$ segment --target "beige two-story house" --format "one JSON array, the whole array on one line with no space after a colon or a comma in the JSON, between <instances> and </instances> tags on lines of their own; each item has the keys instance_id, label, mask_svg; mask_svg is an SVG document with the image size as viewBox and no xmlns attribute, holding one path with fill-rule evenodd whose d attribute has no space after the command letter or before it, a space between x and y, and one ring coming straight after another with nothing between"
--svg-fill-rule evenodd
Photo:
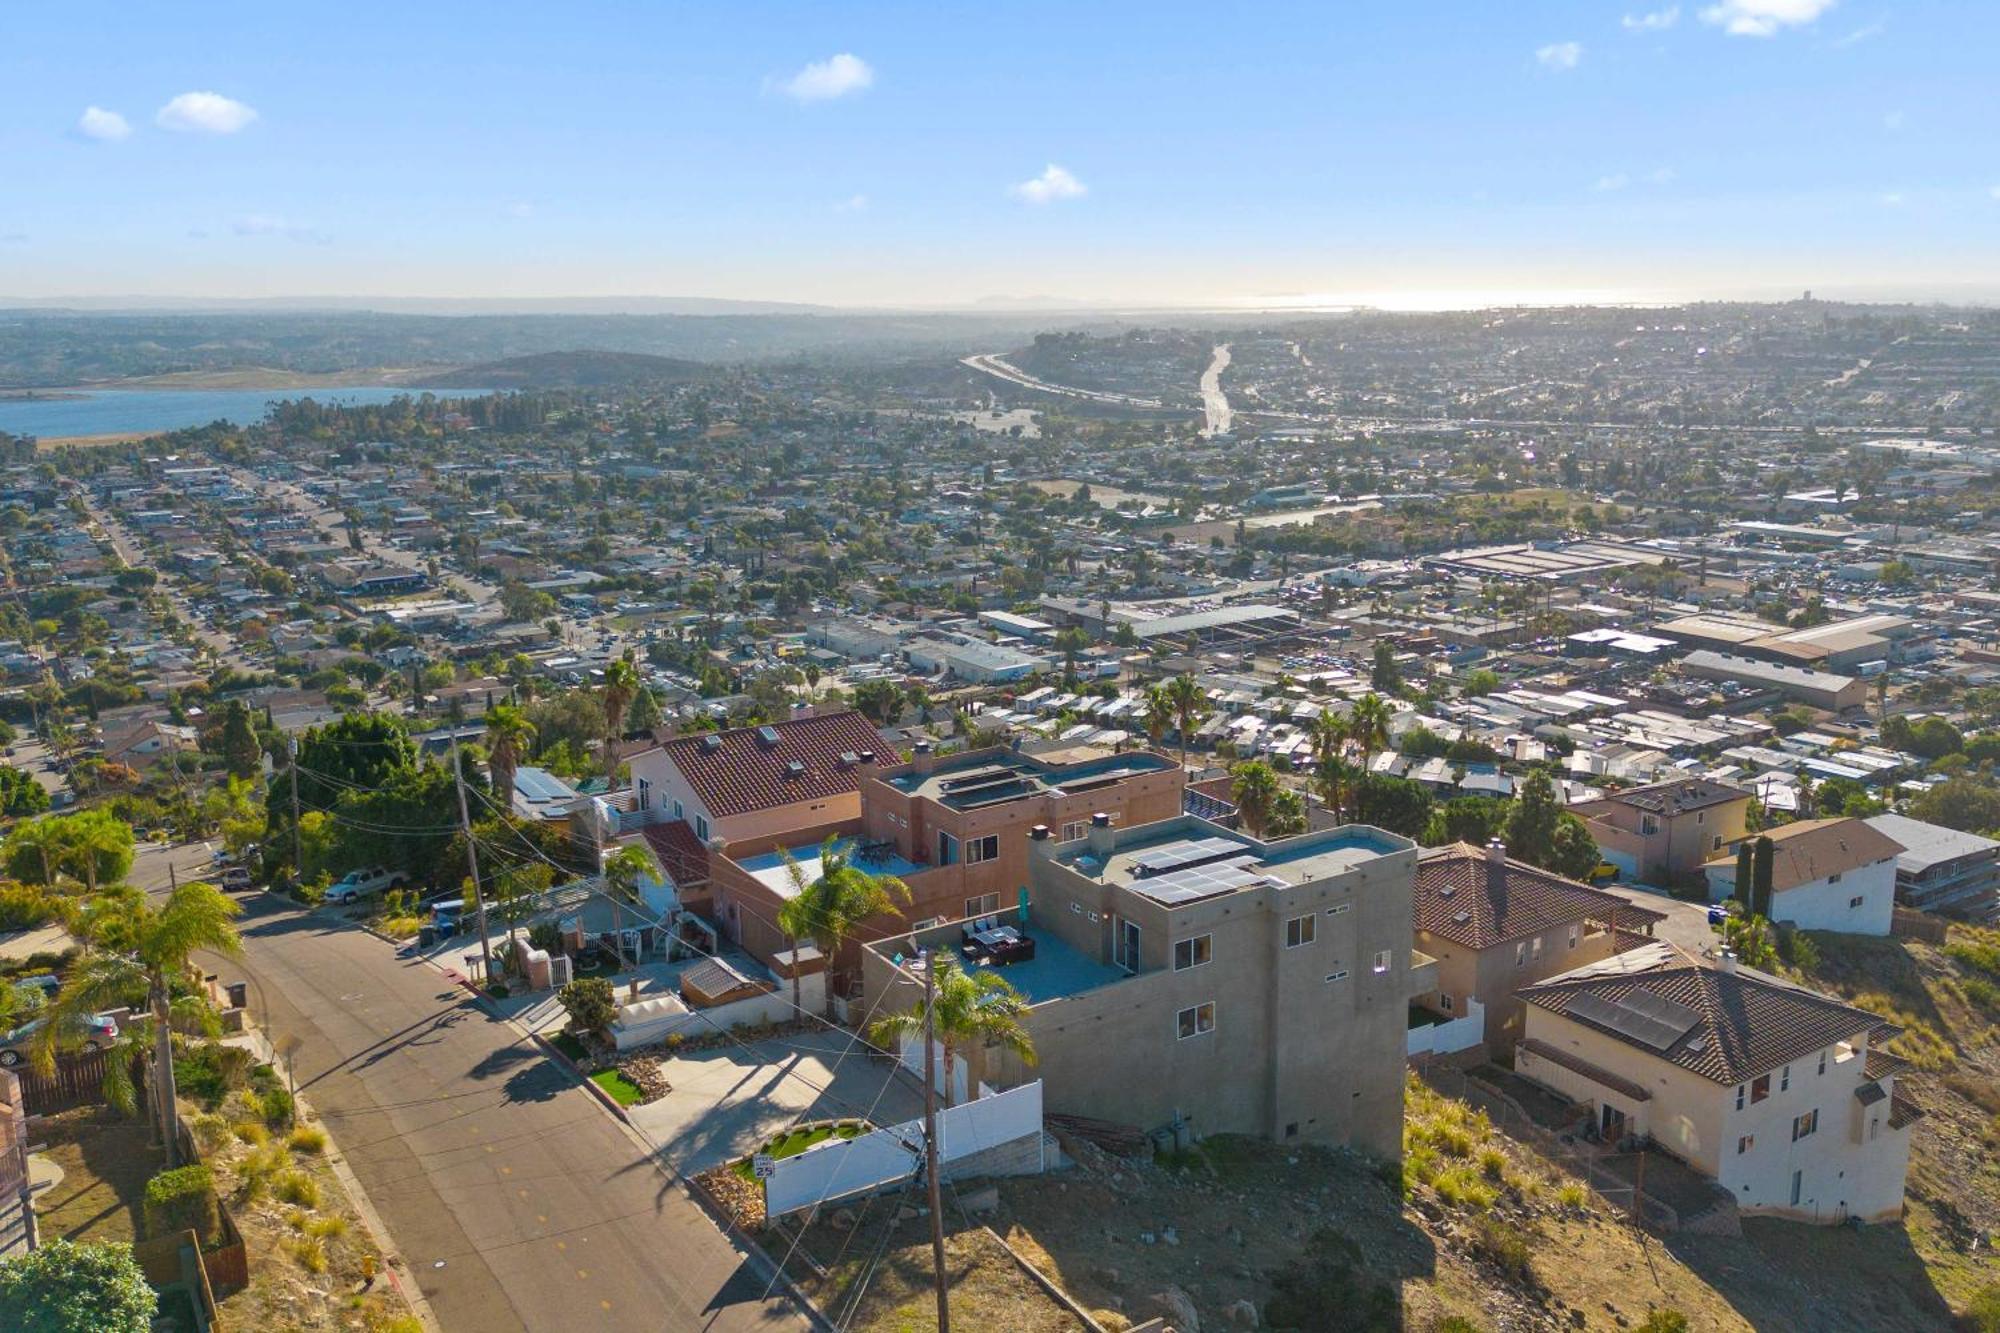
<instances>
[{"instance_id":1,"label":"beige two-story house","mask_svg":"<svg viewBox=\"0 0 2000 1333\"><path fill-rule=\"evenodd\" d=\"M1700 875L1704 864L1746 836L1752 793L1707 778L1683 777L1612 793L1604 797L1571 805L1568 809L1584 821L1606 860L1634 879L1659 885L1691 880Z\"/></svg>"}]
</instances>

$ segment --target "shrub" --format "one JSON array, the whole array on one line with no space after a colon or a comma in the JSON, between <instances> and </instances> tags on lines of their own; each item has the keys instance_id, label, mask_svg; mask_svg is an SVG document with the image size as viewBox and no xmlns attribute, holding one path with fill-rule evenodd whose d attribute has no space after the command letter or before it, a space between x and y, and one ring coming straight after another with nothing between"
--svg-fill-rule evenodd
<instances>
[{"instance_id":1,"label":"shrub","mask_svg":"<svg viewBox=\"0 0 2000 1333\"><path fill-rule=\"evenodd\" d=\"M272 1085L254 1098L258 1110L266 1124L274 1128L290 1122L293 1106L291 1094L281 1086Z\"/></svg>"},{"instance_id":2,"label":"shrub","mask_svg":"<svg viewBox=\"0 0 2000 1333\"><path fill-rule=\"evenodd\" d=\"M1507 1280L1522 1285L1533 1284L1532 1253L1527 1237L1517 1226L1489 1217L1481 1217L1472 1228L1471 1249L1474 1255L1491 1265Z\"/></svg>"},{"instance_id":3,"label":"shrub","mask_svg":"<svg viewBox=\"0 0 2000 1333\"><path fill-rule=\"evenodd\" d=\"M275 1185L277 1196L284 1202L308 1208L318 1207L320 1196L318 1183L309 1173L294 1169L281 1172L276 1176Z\"/></svg>"},{"instance_id":4,"label":"shrub","mask_svg":"<svg viewBox=\"0 0 2000 1333\"><path fill-rule=\"evenodd\" d=\"M295 1261L309 1273L318 1274L325 1272L327 1265L326 1243L319 1237L306 1235L286 1240L285 1247Z\"/></svg>"},{"instance_id":5,"label":"shrub","mask_svg":"<svg viewBox=\"0 0 2000 1333\"><path fill-rule=\"evenodd\" d=\"M1466 1166L1455 1166L1437 1175L1432 1185L1442 1201L1451 1206L1481 1210L1491 1207L1498 1197L1495 1190Z\"/></svg>"},{"instance_id":6,"label":"shrub","mask_svg":"<svg viewBox=\"0 0 2000 1333\"><path fill-rule=\"evenodd\" d=\"M1565 1207L1580 1209L1587 1208L1589 1195L1588 1190L1581 1184L1573 1181L1564 1183L1557 1191L1558 1202Z\"/></svg>"},{"instance_id":7,"label":"shrub","mask_svg":"<svg viewBox=\"0 0 2000 1333\"><path fill-rule=\"evenodd\" d=\"M145 1231L148 1238L156 1238L188 1230L194 1231L203 1246L211 1244L221 1233L221 1214L211 1171L207 1165L197 1163L167 1171L153 1177L146 1186L143 1204Z\"/></svg>"},{"instance_id":8,"label":"shrub","mask_svg":"<svg viewBox=\"0 0 2000 1333\"><path fill-rule=\"evenodd\" d=\"M287 1154L281 1145L259 1146L236 1163L236 1168L245 1201L253 1201L263 1196L271 1186L273 1179L287 1164Z\"/></svg>"},{"instance_id":9,"label":"shrub","mask_svg":"<svg viewBox=\"0 0 2000 1333\"><path fill-rule=\"evenodd\" d=\"M1503 1179L1507 1162L1505 1154L1495 1147L1482 1150L1479 1156L1479 1163L1482 1174L1489 1180L1498 1182Z\"/></svg>"},{"instance_id":10,"label":"shrub","mask_svg":"<svg viewBox=\"0 0 2000 1333\"><path fill-rule=\"evenodd\" d=\"M258 1120L244 1120L236 1123L233 1127L233 1131L239 1140L254 1147L261 1146L267 1142L269 1137L266 1127Z\"/></svg>"},{"instance_id":11,"label":"shrub","mask_svg":"<svg viewBox=\"0 0 2000 1333\"><path fill-rule=\"evenodd\" d=\"M1329 1228L1316 1232L1300 1256L1272 1277L1272 1294L1263 1314L1265 1325L1275 1328L1320 1329L1386 1329L1400 1326L1400 1300L1392 1288L1370 1281L1360 1268L1360 1249L1353 1241Z\"/></svg>"},{"instance_id":12,"label":"shrub","mask_svg":"<svg viewBox=\"0 0 2000 1333\"><path fill-rule=\"evenodd\" d=\"M1673 1308L1657 1308L1650 1311L1645 1319L1635 1326L1635 1333L1687 1333L1691 1326L1687 1315Z\"/></svg>"},{"instance_id":13,"label":"shrub","mask_svg":"<svg viewBox=\"0 0 2000 1333\"><path fill-rule=\"evenodd\" d=\"M347 1223L343 1217L335 1215L312 1218L304 1223L304 1229L306 1234L323 1239L337 1239L346 1235Z\"/></svg>"},{"instance_id":14,"label":"shrub","mask_svg":"<svg viewBox=\"0 0 2000 1333\"><path fill-rule=\"evenodd\" d=\"M585 977L574 980L563 987L557 997L569 1017L570 1027L581 1032L597 1032L607 1027L617 1015L613 987L608 979L599 977Z\"/></svg>"},{"instance_id":15,"label":"shrub","mask_svg":"<svg viewBox=\"0 0 2000 1333\"><path fill-rule=\"evenodd\" d=\"M76 1244L58 1238L0 1264L0 1310L8 1314L8 1327L30 1333L148 1333L158 1303L128 1245Z\"/></svg>"},{"instance_id":16,"label":"shrub","mask_svg":"<svg viewBox=\"0 0 2000 1333\"><path fill-rule=\"evenodd\" d=\"M287 1140L289 1147L296 1152L311 1154L318 1154L323 1152L327 1146L328 1138L324 1130L316 1126L300 1126L292 1131Z\"/></svg>"},{"instance_id":17,"label":"shrub","mask_svg":"<svg viewBox=\"0 0 2000 1333\"><path fill-rule=\"evenodd\" d=\"M255 1058L250 1052L242 1048L208 1042L186 1048L174 1057L176 1088L181 1094L211 1107L220 1103L227 1093L243 1087Z\"/></svg>"}]
</instances>

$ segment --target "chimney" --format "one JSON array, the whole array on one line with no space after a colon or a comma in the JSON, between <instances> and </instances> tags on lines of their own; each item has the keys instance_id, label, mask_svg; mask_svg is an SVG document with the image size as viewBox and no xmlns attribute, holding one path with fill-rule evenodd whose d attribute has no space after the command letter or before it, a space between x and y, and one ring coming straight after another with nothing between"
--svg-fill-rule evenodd
<instances>
[{"instance_id":1,"label":"chimney","mask_svg":"<svg viewBox=\"0 0 2000 1333\"><path fill-rule=\"evenodd\" d=\"M1737 969L1738 961L1736 953L1733 949L1725 947L1718 951L1717 960L1717 970L1724 973L1734 973Z\"/></svg>"},{"instance_id":2,"label":"chimney","mask_svg":"<svg viewBox=\"0 0 2000 1333\"><path fill-rule=\"evenodd\" d=\"M933 744L926 739L915 743L912 762L916 774L928 775L935 770L936 760Z\"/></svg>"},{"instance_id":3,"label":"chimney","mask_svg":"<svg viewBox=\"0 0 2000 1333\"><path fill-rule=\"evenodd\" d=\"M860 768L872 773L876 763L876 753L870 749L859 752L858 761Z\"/></svg>"},{"instance_id":4,"label":"chimney","mask_svg":"<svg viewBox=\"0 0 2000 1333\"><path fill-rule=\"evenodd\" d=\"M1115 848L1115 831L1112 825L1110 813L1097 812L1092 814L1088 835L1089 850L1101 861L1108 858Z\"/></svg>"},{"instance_id":5,"label":"chimney","mask_svg":"<svg viewBox=\"0 0 2000 1333\"><path fill-rule=\"evenodd\" d=\"M1505 846L1501 840L1496 838L1489 841L1486 848L1486 857L1489 893L1496 898L1505 896L1508 865Z\"/></svg>"},{"instance_id":6,"label":"chimney","mask_svg":"<svg viewBox=\"0 0 2000 1333\"><path fill-rule=\"evenodd\" d=\"M1031 850L1031 857L1038 859L1052 859L1058 846L1048 825L1039 823L1030 828Z\"/></svg>"}]
</instances>

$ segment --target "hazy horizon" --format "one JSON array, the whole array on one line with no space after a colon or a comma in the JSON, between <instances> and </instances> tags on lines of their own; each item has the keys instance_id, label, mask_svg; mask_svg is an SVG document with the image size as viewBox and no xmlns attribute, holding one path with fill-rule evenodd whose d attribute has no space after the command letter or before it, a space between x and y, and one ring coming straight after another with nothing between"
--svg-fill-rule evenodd
<instances>
[{"instance_id":1,"label":"hazy horizon","mask_svg":"<svg viewBox=\"0 0 2000 1333\"><path fill-rule=\"evenodd\" d=\"M632 300L631 293L885 309L964 309L999 304L1168 309L1370 305L1383 308L1784 298L1809 288L1830 299L2000 300L2000 163L1992 159L1990 83L2000 12L1930 3L1782 0L1616 6L1570 0L1522 6L1342 13L1291 3L1242 10L1033 4L967 13L775 5L760 14L587 5L555 15L444 3L398 13L394 32L347 7L131 12L106 25L70 8L13 8L0 21L0 158L17 184L0 203L0 293L14 300Z\"/></svg>"}]
</instances>

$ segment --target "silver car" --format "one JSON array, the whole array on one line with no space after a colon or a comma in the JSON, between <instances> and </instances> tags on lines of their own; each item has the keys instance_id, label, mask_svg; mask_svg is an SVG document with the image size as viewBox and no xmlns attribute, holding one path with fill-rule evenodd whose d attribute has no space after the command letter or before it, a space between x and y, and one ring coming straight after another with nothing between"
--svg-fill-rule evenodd
<instances>
[{"instance_id":1,"label":"silver car","mask_svg":"<svg viewBox=\"0 0 2000 1333\"><path fill-rule=\"evenodd\" d=\"M39 1018L0 1036L0 1067L14 1068L28 1061L33 1040L48 1021L44 1018ZM108 1049L119 1039L119 1029L115 1020L102 1015L96 1015L87 1020L86 1033L77 1044L82 1049Z\"/></svg>"}]
</instances>

